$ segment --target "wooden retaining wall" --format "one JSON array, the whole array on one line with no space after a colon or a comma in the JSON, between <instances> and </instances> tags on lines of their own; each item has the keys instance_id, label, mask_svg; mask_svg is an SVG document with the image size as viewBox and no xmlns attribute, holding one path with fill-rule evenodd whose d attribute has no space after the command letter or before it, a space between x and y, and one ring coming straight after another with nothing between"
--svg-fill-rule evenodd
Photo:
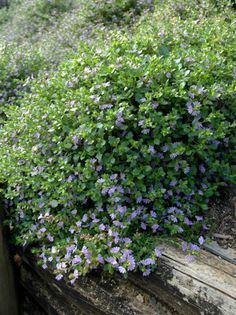
<instances>
[{"instance_id":1,"label":"wooden retaining wall","mask_svg":"<svg viewBox=\"0 0 236 315\"><path fill-rule=\"evenodd\" d=\"M9 252L8 247L6 243L6 236L3 230L2 224L3 216L3 212L0 206L0 315L16 315L18 314L16 290L14 278L13 267L11 261L9 257Z\"/></svg>"},{"instance_id":2,"label":"wooden retaining wall","mask_svg":"<svg viewBox=\"0 0 236 315\"><path fill-rule=\"evenodd\" d=\"M181 250L164 243L161 245L163 252L158 271L149 277L145 278L136 274L130 274L128 280L123 279L120 275L116 274L112 276L105 275L100 272L95 272L81 279L73 285L62 281L56 281L52 273L38 268L33 257L23 256L23 262L20 268L20 278L21 284L30 295L34 297L48 315L131 315L198 315L202 314L209 315L236 315L236 266L210 253L203 250L194 262L189 263L185 259Z\"/></svg>"}]
</instances>

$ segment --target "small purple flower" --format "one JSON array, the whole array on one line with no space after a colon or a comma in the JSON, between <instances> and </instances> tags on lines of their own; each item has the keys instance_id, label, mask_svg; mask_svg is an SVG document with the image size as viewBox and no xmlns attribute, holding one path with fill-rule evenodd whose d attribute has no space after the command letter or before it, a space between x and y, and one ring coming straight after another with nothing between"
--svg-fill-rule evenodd
<instances>
[{"instance_id":1,"label":"small purple flower","mask_svg":"<svg viewBox=\"0 0 236 315\"><path fill-rule=\"evenodd\" d=\"M100 165L96 167L96 171L99 172L102 170L102 166Z\"/></svg>"},{"instance_id":2,"label":"small purple flower","mask_svg":"<svg viewBox=\"0 0 236 315\"><path fill-rule=\"evenodd\" d=\"M154 155L156 151L155 152L154 146L149 146L149 153L150 151L151 155Z\"/></svg>"},{"instance_id":3,"label":"small purple flower","mask_svg":"<svg viewBox=\"0 0 236 315\"><path fill-rule=\"evenodd\" d=\"M188 174L190 171L190 167L188 166L184 168L184 174Z\"/></svg>"},{"instance_id":4,"label":"small purple flower","mask_svg":"<svg viewBox=\"0 0 236 315\"><path fill-rule=\"evenodd\" d=\"M141 227L143 230L147 230L145 229L147 228L145 223L143 222L141 222Z\"/></svg>"},{"instance_id":5,"label":"small purple flower","mask_svg":"<svg viewBox=\"0 0 236 315\"><path fill-rule=\"evenodd\" d=\"M157 258L161 257L161 250L156 247L154 251L155 251L156 257L159 257Z\"/></svg>"},{"instance_id":6,"label":"small purple flower","mask_svg":"<svg viewBox=\"0 0 236 315\"><path fill-rule=\"evenodd\" d=\"M161 149L163 152L167 152L169 150L169 146L168 145L164 145Z\"/></svg>"},{"instance_id":7,"label":"small purple flower","mask_svg":"<svg viewBox=\"0 0 236 315\"><path fill-rule=\"evenodd\" d=\"M118 268L119 272L123 274L126 273L126 269L124 267L120 266Z\"/></svg>"},{"instance_id":8,"label":"small purple flower","mask_svg":"<svg viewBox=\"0 0 236 315\"><path fill-rule=\"evenodd\" d=\"M109 109L113 107L113 105L111 104L104 104L99 106L101 110L102 109Z\"/></svg>"},{"instance_id":9,"label":"small purple flower","mask_svg":"<svg viewBox=\"0 0 236 315\"><path fill-rule=\"evenodd\" d=\"M39 233L43 233L46 232L46 228L44 227L40 229L39 232Z\"/></svg>"},{"instance_id":10,"label":"small purple flower","mask_svg":"<svg viewBox=\"0 0 236 315\"><path fill-rule=\"evenodd\" d=\"M149 276L151 272L151 269L147 269L144 273L143 271L143 276Z\"/></svg>"},{"instance_id":11,"label":"small purple flower","mask_svg":"<svg viewBox=\"0 0 236 315\"><path fill-rule=\"evenodd\" d=\"M172 181L171 179L170 186L175 186L177 184L177 180L176 179L173 179Z\"/></svg>"},{"instance_id":12,"label":"small purple flower","mask_svg":"<svg viewBox=\"0 0 236 315\"><path fill-rule=\"evenodd\" d=\"M199 244L202 245L203 245L203 244L205 241L203 237L201 235L198 240Z\"/></svg>"},{"instance_id":13,"label":"small purple flower","mask_svg":"<svg viewBox=\"0 0 236 315\"><path fill-rule=\"evenodd\" d=\"M76 255L72 260L71 262L73 266L74 265L81 262L82 261L80 256L78 255Z\"/></svg>"},{"instance_id":14,"label":"small purple flower","mask_svg":"<svg viewBox=\"0 0 236 315\"><path fill-rule=\"evenodd\" d=\"M132 243L131 239L126 237L122 239L124 243Z\"/></svg>"},{"instance_id":15,"label":"small purple flower","mask_svg":"<svg viewBox=\"0 0 236 315\"><path fill-rule=\"evenodd\" d=\"M194 259L195 258L191 255L186 255L185 258L188 262L192 262Z\"/></svg>"},{"instance_id":16,"label":"small purple flower","mask_svg":"<svg viewBox=\"0 0 236 315\"><path fill-rule=\"evenodd\" d=\"M54 278L58 281L60 281L63 277L63 275L61 274L59 274Z\"/></svg>"},{"instance_id":17,"label":"small purple flower","mask_svg":"<svg viewBox=\"0 0 236 315\"><path fill-rule=\"evenodd\" d=\"M146 258L146 259L140 261L141 264L145 266L154 265L155 263L155 261L154 260L150 258Z\"/></svg>"},{"instance_id":18,"label":"small purple flower","mask_svg":"<svg viewBox=\"0 0 236 315\"><path fill-rule=\"evenodd\" d=\"M156 102L153 102L152 105L153 109L155 109L160 105Z\"/></svg>"},{"instance_id":19,"label":"small purple flower","mask_svg":"<svg viewBox=\"0 0 236 315\"><path fill-rule=\"evenodd\" d=\"M128 267L128 271L130 271L134 270L136 265L134 257L132 255L128 255L127 259L128 259L129 266Z\"/></svg>"},{"instance_id":20,"label":"small purple flower","mask_svg":"<svg viewBox=\"0 0 236 315\"><path fill-rule=\"evenodd\" d=\"M141 203L142 201L142 196L139 196L136 200L137 203Z\"/></svg>"},{"instance_id":21,"label":"small purple flower","mask_svg":"<svg viewBox=\"0 0 236 315\"><path fill-rule=\"evenodd\" d=\"M82 222L81 221L77 221L76 224L77 227L81 227L82 226Z\"/></svg>"},{"instance_id":22,"label":"small purple flower","mask_svg":"<svg viewBox=\"0 0 236 315\"><path fill-rule=\"evenodd\" d=\"M74 136L71 137L74 144L75 145L77 145L79 141L78 137L74 135Z\"/></svg>"},{"instance_id":23,"label":"small purple flower","mask_svg":"<svg viewBox=\"0 0 236 315\"><path fill-rule=\"evenodd\" d=\"M105 225L104 224L100 224L99 226L99 230L104 231L105 229Z\"/></svg>"},{"instance_id":24,"label":"small purple flower","mask_svg":"<svg viewBox=\"0 0 236 315\"><path fill-rule=\"evenodd\" d=\"M83 223L84 222L87 222L88 218L87 214L84 214L82 218Z\"/></svg>"},{"instance_id":25,"label":"small purple flower","mask_svg":"<svg viewBox=\"0 0 236 315\"><path fill-rule=\"evenodd\" d=\"M201 173L205 173L206 170L203 164L200 164L199 167L199 169Z\"/></svg>"},{"instance_id":26,"label":"small purple flower","mask_svg":"<svg viewBox=\"0 0 236 315\"><path fill-rule=\"evenodd\" d=\"M197 221L203 221L203 216L198 216L196 215L195 217Z\"/></svg>"},{"instance_id":27,"label":"small purple flower","mask_svg":"<svg viewBox=\"0 0 236 315\"><path fill-rule=\"evenodd\" d=\"M115 258L111 256L108 256L106 259L107 262L110 263L115 266L118 264Z\"/></svg>"},{"instance_id":28,"label":"small purple flower","mask_svg":"<svg viewBox=\"0 0 236 315\"><path fill-rule=\"evenodd\" d=\"M117 174L113 174L109 177L111 180L115 180L116 179L118 175Z\"/></svg>"},{"instance_id":29,"label":"small purple flower","mask_svg":"<svg viewBox=\"0 0 236 315\"><path fill-rule=\"evenodd\" d=\"M166 76L169 80L171 78L171 74L172 73L168 72L167 71Z\"/></svg>"},{"instance_id":30,"label":"small purple flower","mask_svg":"<svg viewBox=\"0 0 236 315\"><path fill-rule=\"evenodd\" d=\"M47 236L47 239L51 242L55 241L54 240L54 238L55 237L51 236L50 232Z\"/></svg>"},{"instance_id":31,"label":"small purple flower","mask_svg":"<svg viewBox=\"0 0 236 315\"><path fill-rule=\"evenodd\" d=\"M104 260L101 254L98 254L97 259L99 263L103 264L104 262Z\"/></svg>"},{"instance_id":32,"label":"small purple flower","mask_svg":"<svg viewBox=\"0 0 236 315\"><path fill-rule=\"evenodd\" d=\"M143 134L148 134L150 131L150 129L148 128L144 129L142 131Z\"/></svg>"},{"instance_id":33,"label":"small purple flower","mask_svg":"<svg viewBox=\"0 0 236 315\"><path fill-rule=\"evenodd\" d=\"M195 96L192 92L189 91L188 94L189 97L193 99Z\"/></svg>"},{"instance_id":34,"label":"small purple flower","mask_svg":"<svg viewBox=\"0 0 236 315\"><path fill-rule=\"evenodd\" d=\"M188 249L188 243L187 242L183 242L182 245L182 250L185 251Z\"/></svg>"},{"instance_id":35,"label":"small purple flower","mask_svg":"<svg viewBox=\"0 0 236 315\"><path fill-rule=\"evenodd\" d=\"M193 224L191 220L190 221L188 217L185 217L184 219L184 223L189 226Z\"/></svg>"},{"instance_id":36,"label":"small purple flower","mask_svg":"<svg viewBox=\"0 0 236 315\"><path fill-rule=\"evenodd\" d=\"M120 251L120 247L115 247L111 248L111 253L118 253Z\"/></svg>"},{"instance_id":37,"label":"small purple flower","mask_svg":"<svg viewBox=\"0 0 236 315\"><path fill-rule=\"evenodd\" d=\"M155 224L152 225L152 230L154 233L159 229L159 225L155 223Z\"/></svg>"}]
</instances>

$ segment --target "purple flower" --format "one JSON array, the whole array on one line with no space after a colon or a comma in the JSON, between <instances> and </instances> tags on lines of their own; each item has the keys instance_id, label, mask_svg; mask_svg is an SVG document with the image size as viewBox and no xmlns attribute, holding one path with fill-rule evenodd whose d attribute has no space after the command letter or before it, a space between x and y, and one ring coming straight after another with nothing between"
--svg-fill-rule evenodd
<instances>
[{"instance_id":1,"label":"purple flower","mask_svg":"<svg viewBox=\"0 0 236 315\"><path fill-rule=\"evenodd\" d=\"M149 276L151 272L151 269L147 269L144 273L143 271L143 276Z\"/></svg>"},{"instance_id":2,"label":"purple flower","mask_svg":"<svg viewBox=\"0 0 236 315\"><path fill-rule=\"evenodd\" d=\"M206 170L203 164L200 164L199 169L201 173L205 173Z\"/></svg>"},{"instance_id":3,"label":"purple flower","mask_svg":"<svg viewBox=\"0 0 236 315\"><path fill-rule=\"evenodd\" d=\"M171 74L172 73L168 72L167 71L166 76L168 79L171 78Z\"/></svg>"},{"instance_id":4,"label":"purple flower","mask_svg":"<svg viewBox=\"0 0 236 315\"><path fill-rule=\"evenodd\" d=\"M172 222L177 223L178 221L178 220L174 215L170 215L169 218Z\"/></svg>"},{"instance_id":5,"label":"purple flower","mask_svg":"<svg viewBox=\"0 0 236 315\"><path fill-rule=\"evenodd\" d=\"M148 134L150 131L150 129L148 128L144 129L142 131L143 134Z\"/></svg>"},{"instance_id":6,"label":"purple flower","mask_svg":"<svg viewBox=\"0 0 236 315\"><path fill-rule=\"evenodd\" d=\"M96 167L96 171L99 172L102 170L102 166L100 165Z\"/></svg>"},{"instance_id":7,"label":"purple flower","mask_svg":"<svg viewBox=\"0 0 236 315\"><path fill-rule=\"evenodd\" d=\"M74 265L81 262L82 261L80 256L78 255L76 255L72 260L71 262L73 266Z\"/></svg>"},{"instance_id":8,"label":"purple flower","mask_svg":"<svg viewBox=\"0 0 236 315\"><path fill-rule=\"evenodd\" d=\"M82 226L82 222L81 221L77 221L76 224L77 227L81 227Z\"/></svg>"},{"instance_id":9,"label":"purple flower","mask_svg":"<svg viewBox=\"0 0 236 315\"><path fill-rule=\"evenodd\" d=\"M96 181L101 184L101 183L105 182L105 180L101 178L100 178ZM108 189L106 186L104 189L103 187L102 194L104 192L105 194L108 190Z\"/></svg>"},{"instance_id":10,"label":"purple flower","mask_svg":"<svg viewBox=\"0 0 236 315\"><path fill-rule=\"evenodd\" d=\"M192 262L194 259L195 258L191 255L186 255L185 258L188 262Z\"/></svg>"},{"instance_id":11,"label":"purple flower","mask_svg":"<svg viewBox=\"0 0 236 315\"><path fill-rule=\"evenodd\" d=\"M99 226L99 230L104 231L105 229L105 225L104 224L100 224Z\"/></svg>"},{"instance_id":12,"label":"purple flower","mask_svg":"<svg viewBox=\"0 0 236 315\"><path fill-rule=\"evenodd\" d=\"M120 266L118 268L119 272L123 274L126 273L126 269L124 267Z\"/></svg>"},{"instance_id":13,"label":"purple flower","mask_svg":"<svg viewBox=\"0 0 236 315\"><path fill-rule=\"evenodd\" d=\"M101 110L102 109L109 109L113 107L113 105L111 104L104 104L99 106Z\"/></svg>"},{"instance_id":14,"label":"purple flower","mask_svg":"<svg viewBox=\"0 0 236 315\"><path fill-rule=\"evenodd\" d=\"M190 243L189 246L191 250L194 250L199 251L200 249L198 245Z\"/></svg>"},{"instance_id":15,"label":"purple flower","mask_svg":"<svg viewBox=\"0 0 236 315\"><path fill-rule=\"evenodd\" d=\"M190 225L189 226L193 224L191 220L190 221L188 217L186 217L184 218L184 222L186 225Z\"/></svg>"},{"instance_id":16,"label":"purple flower","mask_svg":"<svg viewBox=\"0 0 236 315\"><path fill-rule=\"evenodd\" d=\"M158 258L161 257L161 250L157 248L154 249L156 250L154 250L156 255Z\"/></svg>"},{"instance_id":17,"label":"purple flower","mask_svg":"<svg viewBox=\"0 0 236 315\"><path fill-rule=\"evenodd\" d=\"M154 146L149 146L149 151L152 155L155 154L156 150L155 152Z\"/></svg>"},{"instance_id":18,"label":"purple flower","mask_svg":"<svg viewBox=\"0 0 236 315\"><path fill-rule=\"evenodd\" d=\"M87 222L88 218L87 214L84 214L82 218L83 223L84 222Z\"/></svg>"},{"instance_id":19,"label":"purple flower","mask_svg":"<svg viewBox=\"0 0 236 315\"><path fill-rule=\"evenodd\" d=\"M188 166L184 168L184 173L187 174L190 172L190 167Z\"/></svg>"},{"instance_id":20,"label":"purple flower","mask_svg":"<svg viewBox=\"0 0 236 315\"><path fill-rule=\"evenodd\" d=\"M128 255L127 259L128 259L129 266L128 267L128 271L130 271L134 270L136 265L134 257L132 255Z\"/></svg>"},{"instance_id":21,"label":"purple flower","mask_svg":"<svg viewBox=\"0 0 236 315\"><path fill-rule=\"evenodd\" d=\"M188 243L187 242L183 242L182 245L182 250L185 251L188 249Z\"/></svg>"},{"instance_id":22,"label":"purple flower","mask_svg":"<svg viewBox=\"0 0 236 315\"><path fill-rule=\"evenodd\" d=\"M77 145L79 141L78 137L74 135L74 136L71 137L74 144L75 145Z\"/></svg>"},{"instance_id":23,"label":"purple flower","mask_svg":"<svg viewBox=\"0 0 236 315\"><path fill-rule=\"evenodd\" d=\"M203 237L201 235L198 240L199 244L202 245L203 245L204 241L205 241Z\"/></svg>"},{"instance_id":24,"label":"purple flower","mask_svg":"<svg viewBox=\"0 0 236 315\"><path fill-rule=\"evenodd\" d=\"M122 115L124 114L121 112L117 112L116 115L116 125L119 126L124 122L124 119Z\"/></svg>"},{"instance_id":25,"label":"purple flower","mask_svg":"<svg viewBox=\"0 0 236 315\"><path fill-rule=\"evenodd\" d=\"M189 97L193 99L195 95L191 92L189 90L188 95Z\"/></svg>"},{"instance_id":26,"label":"purple flower","mask_svg":"<svg viewBox=\"0 0 236 315\"><path fill-rule=\"evenodd\" d=\"M146 259L140 261L141 264L145 266L152 265L156 264L155 263L155 261L154 260L150 258L146 258Z\"/></svg>"},{"instance_id":27,"label":"purple flower","mask_svg":"<svg viewBox=\"0 0 236 315\"><path fill-rule=\"evenodd\" d=\"M153 224L152 227L152 231L155 232L159 229L159 225L157 224Z\"/></svg>"},{"instance_id":28,"label":"purple flower","mask_svg":"<svg viewBox=\"0 0 236 315\"><path fill-rule=\"evenodd\" d=\"M117 209L119 213L120 212L122 214L124 214L126 212L127 208L126 206L121 206L119 205Z\"/></svg>"},{"instance_id":29,"label":"purple flower","mask_svg":"<svg viewBox=\"0 0 236 315\"><path fill-rule=\"evenodd\" d=\"M195 216L196 220L199 221L203 221L203 216Z\"/></svg>"},{"instance_id":30,"label":"purple flower","mask_svg":"<svg viewBox=\"0 0 236 315\"><path fill-rule=\"evenodd\" d=\"M50 232L47 236L47 239L51 242L55 241L54 240L53 236L51 236Z\"/></svg>"},{"instance_id":31,"label":"purple flower","mask_svg":"<svg viewBox=\"0 0 236 315\"><path fill-rule=\"evenodd\" d=\"M177 184L177 180L176 179L173 179L172 181L171 179L170 186L175 186Z\"/></svg>"},{"instance_id":32,"label":"purple flower","mask_svg":"<svg viewBox=\"0 0 236 315\"><path fill-rule=\"evenodd\" d=\"M141 227L143 230L147 230L145 229L147 228L145 223L143 222L141 222Z\"/></svg>"},{"instance_id":33,"label":"purple flower","mask_svg":"<svg viewBox=\"0 0 236 315\"><path fill-rule=\"evenodd\" d=\"M115 258L111 256L108 256L106 259L107 262L110 263L115 266L118 264Z\"/></svg>"},{"instance_id":34,"label":"purple flower","mask_svg":"<svg viewBox=\"0 0 236 315\"><path fill-rule=\"evenodd\" d=\"M122 239L124 243L132 243L131 239L126 237Z\"/></svg>"},{"instance_id":35,"label":"purple flower","mask_svg":"<svg viewBox=\"0 0 236 315\"><path fill-rule=\"evenodd\" d=\"M99 263L103 264L104 262L104 260L101 254L98 254L97 259Z\"/></svg>"},{"instance_id":36,"label":"purple flower","mask_svg":"<svg viewBox=\"0 0 236 315\"><path fill-rule=\"evenodd\" d=\"M81 251L84 255L87 260L90 256L91 257L92 254L86 246L83 246Z\"/></svg>"},{"instance_id":37,"label":"purple flower","mask_svg":"<svg viewBox=\"0 0 236 315\"><path fill-rule=\"evenodd\" d=\"M111 180L115 180L116 179L118 175L117 174L113 174L109 177Z\"/></svg>"},{"instance_id":38,"label":"purple flower","mask_svg":"<svg viewBox=\"0 0 236 315\"><path fill-rule=\"evenodd\" d=\"M60 281L63 277L63 275L61 274L59 274L54 278L58 281Z\"/></svg>"},{"instance_id":39,"label":"purple flower","mask_svg":"<svg viewBox=\"0 0 236 315\"><path fill-rule=\"evenodd\" d=\"M40 229L39 232L39 233L43 233L46 232L46 228L44 227Z\"/></svg>"},{"instance_id":40,"label":"purple flower","mask_svg":"<svg viewBox=\"0 0 236 315\"><path fill-rule=\"evenodd\" d=\"M111 253L118 253L120 251L120 247L115 247L111 248Z\"/></svg>"},{"instance_id":41,"label":"purple flower","mask_svg":"<svg viewBox=\"0 0 236 315\"><path fill-rule=\"evenodd\" d=\"M169 150L169 146L167 145L165 145L161 148L163 152L167 152Z\"/></svg>"},{"instance_id":42,"label":"purple flower","mask_svg":"<svg viewBox=\"0 0 236 315\"><path fill-rule=\"evenodd\" d=\"M152 105L153 109L155 109L160 105L156 102L153 102Z\"/></svg>"}]
</instances>

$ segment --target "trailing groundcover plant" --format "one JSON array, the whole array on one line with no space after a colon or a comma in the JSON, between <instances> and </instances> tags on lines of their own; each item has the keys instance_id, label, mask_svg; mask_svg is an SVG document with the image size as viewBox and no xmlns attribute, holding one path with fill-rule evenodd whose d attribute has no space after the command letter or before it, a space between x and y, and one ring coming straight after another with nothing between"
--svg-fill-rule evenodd
<instances>
[{"instance_id":1,"label":"trailing groundcover plant","mask_svg":"<svg viewBox=\"0 0 236 315\"><path fill-rule=\"evenodd\" d=\"M219 13L214 5L207 10L203 6L196 9L190 6L176 7L167 3L158 6L136 24L134 34L118 31L103 32L94 43L80 42L78 52L59 66L58 71L45 75L33 82L32 91L19 101L19 106L8 112L8 119L0 132L0 176L4 195L8 202L8 222L11 226L14 243L31 247L39 255L43 268L53 267L58 281L67 275L72 283L80 276L95 268L102 267L106 271L112 272L116 270L125 275L130 271L141 270L145 277L156 268L158 258L161 254L158 244L159 238L172 236L184 239L183 248L187 255L203 244L206 225L203 218L210 197L214 195L219 187L234 182L235 122L235 75L234 60L235 34L234 14L229 8Z\"/></svg>"}]
</instances>

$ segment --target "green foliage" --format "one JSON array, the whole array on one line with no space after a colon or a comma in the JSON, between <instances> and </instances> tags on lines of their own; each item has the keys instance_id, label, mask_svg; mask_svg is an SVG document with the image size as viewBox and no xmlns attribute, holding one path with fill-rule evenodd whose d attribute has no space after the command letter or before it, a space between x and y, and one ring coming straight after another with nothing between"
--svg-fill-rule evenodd
<instances>
[{"instance_id":1,"label":"green foliage","mask_svg":"<svg viewBox=\"0 0 236 315\"><path fill-rule=\"evenodd\" d=\"M31 92L18 101L20 107L13 107L7 114L7 120L0 132L0 178L5 187L1 190L9 202L8 222L13 226L13 242L26 246L34 244L36 253L40 253L44 269L51 262L59 279L67 272L72 282L79 276L102 264L106 271L118 270L122 273L139 269L146 275L155 268L157 258L160 254L155 246L158 239L164 236L176 236L185 239L189 250L200 249L197 245L188 242L198 241L202 245L205 226L202 221L202 215L206 212L208 199L215 194L220 186L235 182L235 95L235 36L234 13L227 6L222 13L215 6L212 14L212 1L202 1L201 19L198 18L198 8L194 8L194 3L184 0L185 19L181 10L175 10L169 1L157 5L154 10L137 20L132 32L125 29L110 30L106 28L94 29L95 39L79 40L77 52L70 54L69 59L62 63L56 71L42 75L31 83ZM112 2L115 6L97 6L99 27L118 12L127 12L129 2ZM80 21L87 21L88 11Z\"/></svg>"}]
</instances>

